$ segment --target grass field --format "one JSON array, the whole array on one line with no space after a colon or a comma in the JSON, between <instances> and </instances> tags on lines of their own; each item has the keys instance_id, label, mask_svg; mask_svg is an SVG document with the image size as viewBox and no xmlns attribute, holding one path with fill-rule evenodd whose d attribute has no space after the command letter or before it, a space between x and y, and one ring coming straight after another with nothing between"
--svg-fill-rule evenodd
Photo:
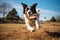
<instances>
[{"instance_id":1,"label":"grass field","mask_svg":"<svg viewBox=\"0 0 60 40\"><path fill-rule=\"evenodd\" d=\"M36 32L31 32L26 29L26 25L24 24L12 24L14 23L10 24L12 23L6 24L0 24L0 40L60 40L60 23L58 22L44 22L46 23L41 22L40 24L41 28L40 29L35 31Z\"/></svg>"}]
</instances>

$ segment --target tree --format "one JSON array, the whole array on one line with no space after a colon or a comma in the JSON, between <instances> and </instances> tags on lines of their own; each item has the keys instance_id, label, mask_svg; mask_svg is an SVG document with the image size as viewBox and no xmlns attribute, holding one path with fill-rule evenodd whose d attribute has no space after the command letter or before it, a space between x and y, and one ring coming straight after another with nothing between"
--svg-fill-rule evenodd
<instances>
[{"instance_id":1,"label":"tree","mask_svg":"<svg viewBox=\"0 0 60 40\"><path fill-rule=\"evenodd\" d=\"M57 22L60 22L60 16L58 15L56 16L55 17Z\"/></svg>"},{"instance_id":2,"label":"tree","mask_svg":"<svg viewBox=\"0 0 60 40\"><path fill-rule=\"evenodd\" d=\"M43 18L46 19L46 17Z\"/></svg>"},{"instance_id":3,"label":"tree","mask_svg":"<svg viewBox=\"0 0 60 40\"><path fill-rule=\"evenodd\" d=\"M55 22L56 22L56 20L54 16L53 16L50 21Z\"/></svg>"},{"instance_id":4,"label":"tree","mask_svg":"<svg viewBox=\"0 0 60 40\"><path fill-rule=\"evenodd\" d=\"M3 3L1 4L0 5L0 13L4 14L3 15L3 20L4 18L7 13L12 7L9 3Z\"/></svg>"},{"instance_id":5,"label":"tree","mask_svg":"<svg viewBox=\"0 0 60 40\"><path fill-rule=\"evenodd\" d=\"M7 17L6 15L6 19L11 20L11 21L16 20L16 21L19 20L19 15L17 15L17 12L15 8L13 8L10 12L9 10Z\"/></svg>"}]
</instances>

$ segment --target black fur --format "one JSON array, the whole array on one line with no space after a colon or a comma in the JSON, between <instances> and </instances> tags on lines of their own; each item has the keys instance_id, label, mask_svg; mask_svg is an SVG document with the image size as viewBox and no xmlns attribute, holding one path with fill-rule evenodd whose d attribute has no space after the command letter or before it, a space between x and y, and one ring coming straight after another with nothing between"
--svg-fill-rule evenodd
<instances>
[{"instance_id":1,"label":"black fur","mask_svg":"<svg viewBox=\"0 0 60 40\"><path fill-rule=\"evenodd\" d=\"M34 13L36 13L36 7L37 3L33 4L31 7L31 11Z\"/></svg>"},{"instance_id":2,"label":"black fur","mask_svg":"<svg viewBox=\"0 0 60 40\"><path fill-rule=\"evenodd\" d=\"M36 13L36 7L37 3L36 3L31 6L30 7L29 9L28 6L26 4L22 3L21 3L23 7L23 11L24 15L28 10L31 10L32 13Z\"/></svg>"},{"instance_id":3,"label":"black fur","mask_svg":"<svg viewBox=\"0 0 60 40\"><path fill-rule=\"evenodd\" d=\"M22 3L21 3L23 7L23 13L25 13L25 8L28 6L26 4Z\"/></svg>"}]
</instances>

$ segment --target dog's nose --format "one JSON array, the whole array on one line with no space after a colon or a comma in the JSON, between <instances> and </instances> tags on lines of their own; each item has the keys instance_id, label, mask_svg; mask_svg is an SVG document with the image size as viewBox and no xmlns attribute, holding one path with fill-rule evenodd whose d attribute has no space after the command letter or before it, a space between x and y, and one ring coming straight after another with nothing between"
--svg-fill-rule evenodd
<instances>
[{"instance_id":1,"label":"dog's nose","mask_svg":"<svg viewBox=\"0 0 60 40\"><path fill-rule=\"evenodd\" d=\"M30 11L29 14L31 13Z\"/></svg>"}]
</instances>

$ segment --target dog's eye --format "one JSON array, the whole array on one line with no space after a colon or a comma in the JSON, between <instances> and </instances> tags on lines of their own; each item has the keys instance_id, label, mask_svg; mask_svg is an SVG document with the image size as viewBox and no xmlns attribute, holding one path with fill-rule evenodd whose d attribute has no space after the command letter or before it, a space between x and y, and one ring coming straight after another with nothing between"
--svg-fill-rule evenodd
<instances>
[{"instance_id":1,"label":"dog's eye","mask_svg":"<svg viewBox=\"0 0 60 40\"><path fill-rule=\"evenodd\" d=\"M29 10L29 8L26 9Z\"/></svg>"}]
</instances>

